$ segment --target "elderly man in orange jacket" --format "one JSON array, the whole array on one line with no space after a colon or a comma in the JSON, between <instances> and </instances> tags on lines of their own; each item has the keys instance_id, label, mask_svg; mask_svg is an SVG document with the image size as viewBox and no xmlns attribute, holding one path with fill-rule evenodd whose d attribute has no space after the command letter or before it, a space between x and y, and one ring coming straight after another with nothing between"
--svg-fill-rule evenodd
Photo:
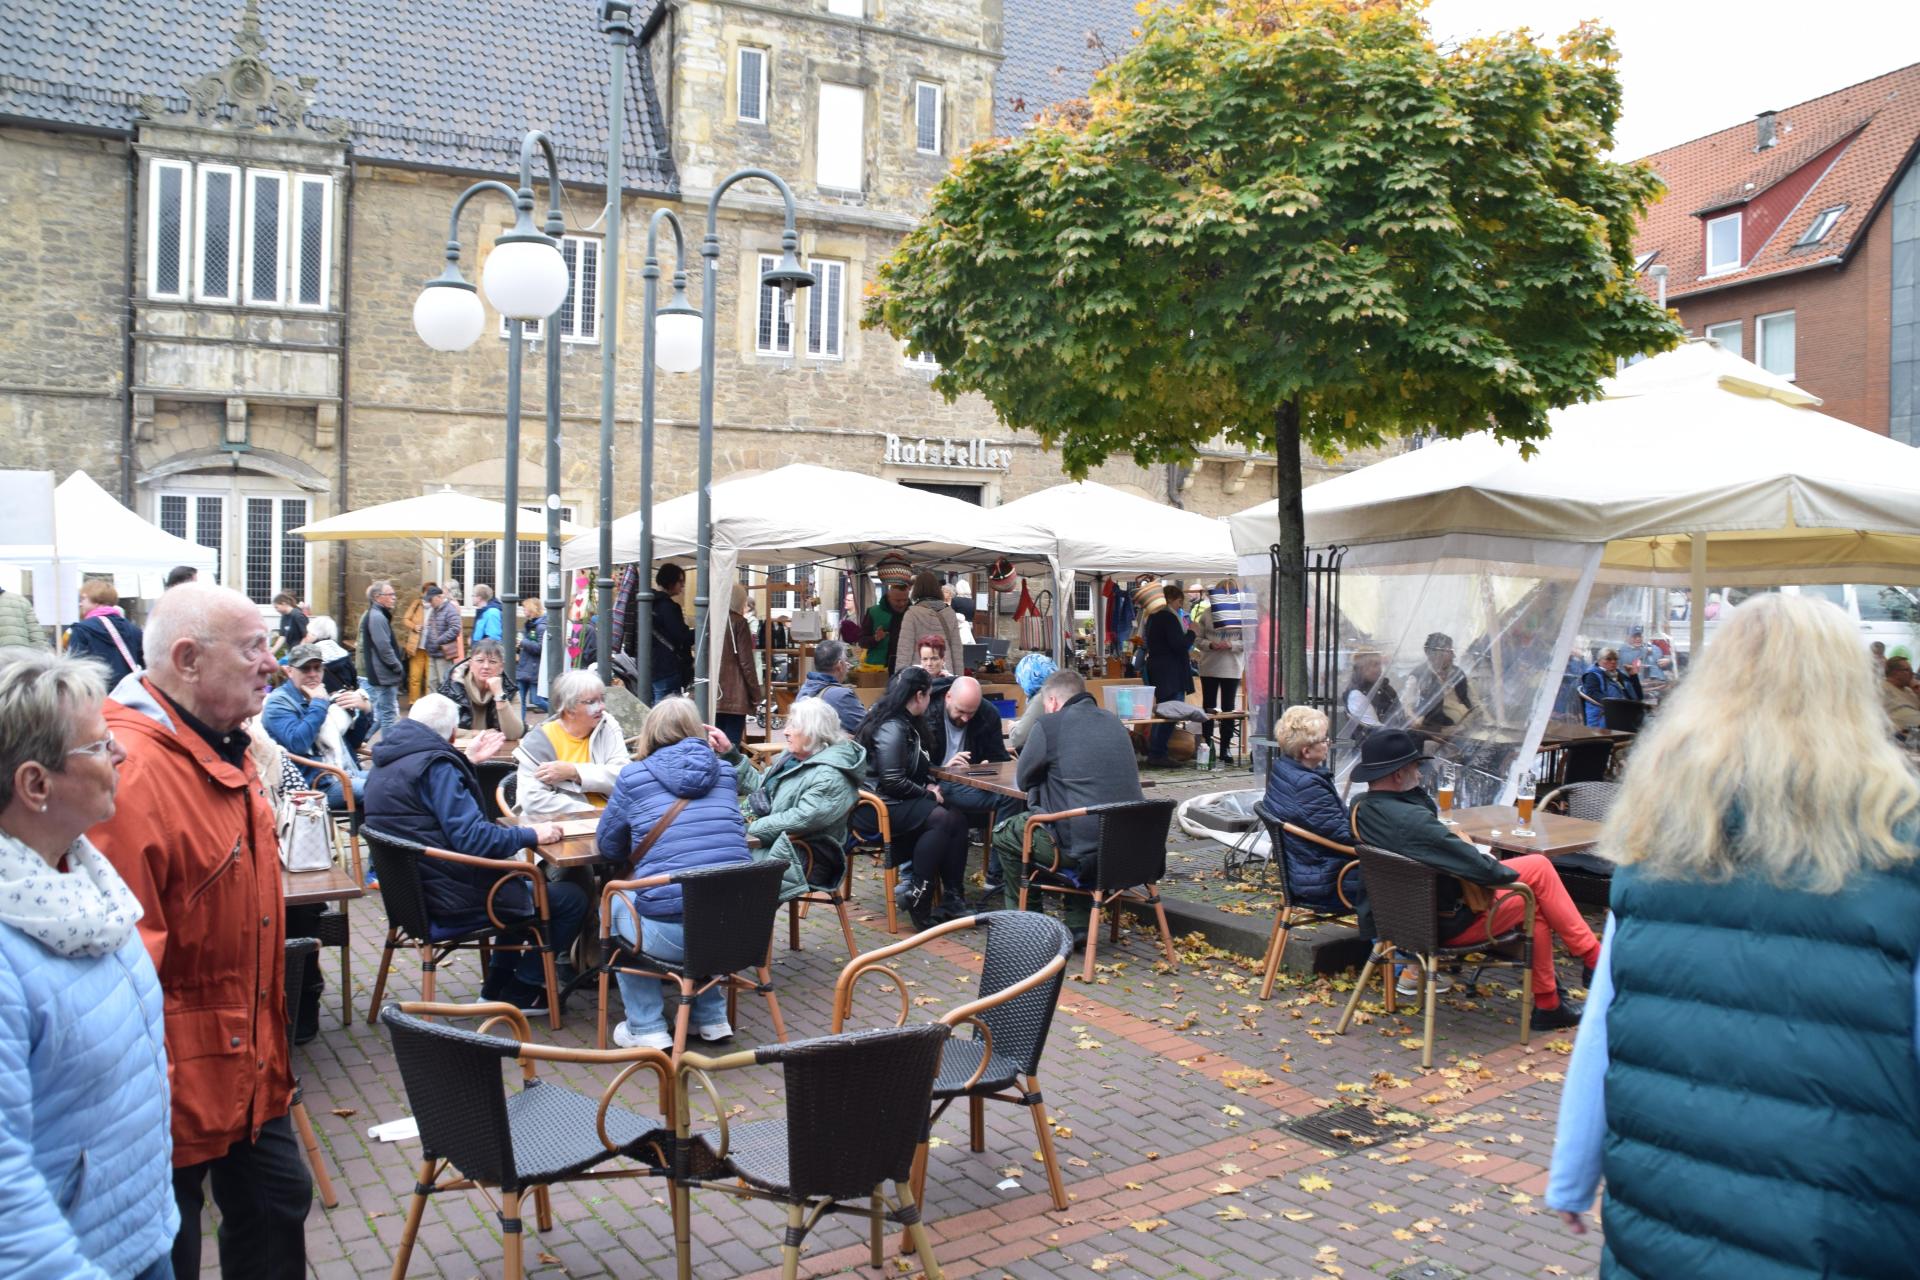
<instances>
[{"instance_id":1,"label":"elderly man in orange jacket","mask_svg":"<svg viewBox=\"0 0 1920 1280\"><path fill-rule=\"evenodd\" d=\"M89 834L139 899L144 914L138 926L160 977L165 1005L165 1038L171 1088L174 1188L182 1219L172 1256L175 1277L187 1280L199 1275L204 1187L209 1180L222 1219L218 1242L222 1274L275 1280L305 1275L304 1222L311 1203L311 1179L289 1120L291 1086L284 988L284 916L274 815L249 755L244 722L259 712L277 665L260 612L237 591L199 583L176 587L157 602L148 623L147 668L119 682L104 713L124 752L115 817Z\"/></svg>"}]
</instances>

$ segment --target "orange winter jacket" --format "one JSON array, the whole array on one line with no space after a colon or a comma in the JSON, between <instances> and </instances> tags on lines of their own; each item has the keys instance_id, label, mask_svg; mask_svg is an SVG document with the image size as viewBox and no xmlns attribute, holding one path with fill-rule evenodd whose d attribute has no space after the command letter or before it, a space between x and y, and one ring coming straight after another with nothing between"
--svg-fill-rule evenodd
<instances>
[{"instance_id":1,"label":"orange winter jacket","mask_svg":"<svg viewBox=\"0 0 1920 1280\"><path fill-rule=\"evenodd\" d=\"M274 814L250 756L239 769L228 764L174 713L173 705L145 679L123 681L105 707L106 719L128 756L121 769L115 816L88 834L138 898L144 913L138 927L157 971L164 996L165 1039L172 1098L173 1165L180 1168L223 1156L232 1144L255 1139L263 1122L287 1114L292 1098L284 986L284 911Z\"/></svg>"}]
</instances>

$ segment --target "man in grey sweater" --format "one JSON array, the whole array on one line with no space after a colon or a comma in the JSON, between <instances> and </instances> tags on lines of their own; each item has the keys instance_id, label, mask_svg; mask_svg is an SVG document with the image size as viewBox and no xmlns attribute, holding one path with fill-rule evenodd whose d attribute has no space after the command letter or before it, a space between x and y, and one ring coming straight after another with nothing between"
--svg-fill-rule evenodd
<instances>
[{"instance_id":1,"label":"man in grey sweater","mask_svg":"<svg viewBox=\"0 0 1920 1280\"><path fill-rule=\"evenodd\" d=\"M992 841L1002 868L1007 908L1017 908L1022 873L1022 841L1028 813L1047 813L1144 799L1130 735L1119 719L1087 693L1084 680L1074 671L1060 671L1049 677L1038 693L1044 707L1017 759L1016 783L1028 792L1028 809L997 823ZM1036 866L1051 865L1057 846L1061 870L1090 885L1097 862L1099 818L1084 816L1037 828L1031 853ZM1092 905L1086 896L1065 895L1062 918L1074 935L1076 947L1084 946ZM1040 894L1029 894L1029 910L1040 910Z\"/></svg>"},{"instance_id":2,"label":"man in grey sweater","mask_svg":"<svg viewBox=\"0 0 1920 1280\"><path fill-rule=\"evenodd\" d=\"M392 628L392 610L397 596L390 580L377 580L368 587L369 606L360 623L361 686L373 707L376 732L383 733L398 719L398 691L406 682L406 664L395 643Z\"/></svg>"}]
</instances>

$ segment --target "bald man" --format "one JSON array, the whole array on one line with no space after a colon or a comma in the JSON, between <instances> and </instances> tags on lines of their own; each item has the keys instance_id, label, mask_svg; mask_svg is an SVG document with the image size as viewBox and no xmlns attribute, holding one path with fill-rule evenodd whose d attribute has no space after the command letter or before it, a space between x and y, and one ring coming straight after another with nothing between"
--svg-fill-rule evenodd
<instances>
[{"instance_id":1,"label":"bald man","mask_svg":"<svg viewBox=\"0 0 1920 1280\"><path fill-rule=\"evenodd\" d=\"M985 699L979 681L969 676L935 679L925 720L924 740L931 754L947 765L988 764L1011 759L1005 744L1002 719L996 707ZM969 813L991 813L993 823L1024 808L1020 799L998 795L968 785L948 782L940 784L946 807ZM985 882L990 893L1000 888L999 866L989 851L984 857Z\"/></svg>"},{"instance_id":2,"label":"bald man","mask_svg":"<svg viewBox=\"0 0 1920 1280\"><path fill-rule=\"evenodd\" d=\"M168 590L153 607L145 632L146 669L123 678L106 706L107 723L125 751L115 816L89 833L142 905L139 929L161 981L171 1091L174 1192L182 1216L172 1255L173 1275L185 1279L200 1274L202 1209L208 1181L220 1211L218 1250L223 1275L292 1280L305 1276L304 1223L311 1201L311 1177L289 1121L291 1087L284 977L284 915L275 817L249 752L245 722L259 713L278 666L260 610L237 591L209 584L187 583Z\"/></svg>"}]
</instances>

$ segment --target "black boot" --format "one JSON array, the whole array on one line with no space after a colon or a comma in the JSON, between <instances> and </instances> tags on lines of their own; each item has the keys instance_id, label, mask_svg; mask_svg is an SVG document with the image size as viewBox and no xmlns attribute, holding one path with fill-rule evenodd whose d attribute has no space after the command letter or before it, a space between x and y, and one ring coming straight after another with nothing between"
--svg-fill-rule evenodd
<instances>
[{"instance_id":1,"label":"black boot","mask_svg":"<svg viewBox=\"0 0 1920 1280\"><path fill-rule=\"evenodd\" d=\"M916 879L901 883L899 896L900 900L907 910L916 932L925 931L933 922L933 881Z\"/></svg>"}]
</instances>

